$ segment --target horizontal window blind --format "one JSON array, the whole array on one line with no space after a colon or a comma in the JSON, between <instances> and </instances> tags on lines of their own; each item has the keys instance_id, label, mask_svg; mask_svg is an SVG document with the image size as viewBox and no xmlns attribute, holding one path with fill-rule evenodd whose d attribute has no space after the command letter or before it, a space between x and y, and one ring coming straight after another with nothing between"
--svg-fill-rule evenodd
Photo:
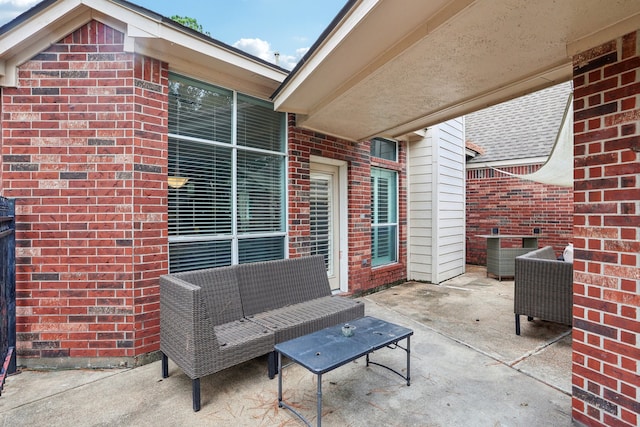
<instances>
[{"instance_id":1,"label":"horizontal window blind","mask_svg":"<svg viewBox=\"0 0 640 427\"><path fill-rule=\"evenodd\" d=\"M220 142L232 143L232 129L233 95L231 91L211 86L199 84L190 79L173 76L169 84L169 133Z\"/></svg>"},{"instance_id":2,"label":"horizontal window blind","mask_svg":"<svg viewBox=\"0 0 640 427\"><path fill-rule=\"evenodd\" d=\"M286 114L275 112L270 103L191 79L171 74L169 86L169 152L168 161L169 207L169 246L170 272L182 271L247 262L285 258L285 168Z\"/></svg>"},{"instance_id":3,"label":"horizontal window blind","mask_svg":"<svg viewBox=\"0 0 640 427\"><path fill-rule=\"evenodd\" d=\"M237 134L237 144L248 147L277 152L282 152L285 144L285 114L274 112L272 104L243 95L239 94L238 99Z\"/></svg>"},{"instance_id":4,"label":"horizontal window blind","mask_svg":"<svg viewBox=\"0 0 640 427\"><path fill-rule=\"evenodd\" d=\"M284 227L284 197L283 166L284 160L282 156L243 151L238 151L237 215L238 233L271 232L282 231Z\"/></svg>"},{"instance_id":5,"label":"horizontal window blind","mask_svg":"<svg viewBox=\"0 0 640 427\"><path fill-rule=\"evenodd\" d=\"M192 235L216 235L232 233L232 205L231 201L232 189L232 152L231 148L224 147L190 141L180 141L170 137L169 142L169 176L187 180L181 187L169 189L169 236Z\"/></svg>"},{"instance_id":6,"label":"horizontal window blind","mask_svg":"<svg viewBox=\"0 0 640 427\"><path fill-rule=\"evenodd\" d=\"M323 255L327 269L329 274L333 274L332 267L333 263L330 258L333 253L331 245L332 240L331 236L333 232L331 219L332 205L330 181L326 178L312 177L310 184L310 238L311 254L314 255L318 254Z\"/></svg>"},{"instance_id":7,"label":"horizontal window blind","mask_svg":"<svg viewBox=\"0 0 640 427\"><path fill-rule=\"evenodd\" d=\"M393 225L377 225L372 227L371 237L372 241L372 266L385 265L397 261L397 244L396 240L397 232L397 227Z\"/></svg>"},{"instance_id":8,"label":"horizontal window blind","mask_svg":"<svg viewBox=\"0 0 640 427\"><path fill-rule=\"evenodd\" d=\"M239 264L245 263L280 259L284 258L284 236L271 236L269 237L265 237L245 239L238 240Z\"/></svg>"},{"instance_id":9,"label":"horizontal window blind","mask_svg":"<svg viewBox=\"0 0 640 427\"><path fill-rule=\"evenodd\" d=\"M207 268L212 268L230 265L232 264L231 253L231 240L223 240L219 241L213 240L208 241L186 242L173 242L169 244L170 258L170 272L176 272Z\"/></svg>"}]
</instances>

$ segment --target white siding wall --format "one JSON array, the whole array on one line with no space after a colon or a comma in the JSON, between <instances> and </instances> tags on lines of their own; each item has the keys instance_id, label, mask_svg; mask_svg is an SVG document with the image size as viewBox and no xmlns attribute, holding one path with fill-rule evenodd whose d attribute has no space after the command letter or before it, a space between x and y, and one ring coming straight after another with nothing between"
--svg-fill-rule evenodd
<instances>
[{"instance_id":1,"label":"white siding wall","mask_svg":"<svg viewBox=\"0 0 640 427\"><path fill-rule=\"evenodd\" d=\"M430 129L424 139L409 144L408 165L408 280L432 281L433 245L433 184L433 146L434 132Z\"/></svg>"},{"instance_id":2,"label":"white siding wall","mask_svg":"<svg viewBox=\"0 0 640 427\"><path fill-rule=\"evenodd\" d=\"M423 139L409 144L409 183L408 280L421 280L438 283L464 273L465 263L465 174L464 121L460 118L443 123L428 129Z\"/></svg>"},{"instance_id":3,"label":"white siding wall","mask_svg":"<svg viewBox=\"0 0 640 427\"><path fill-rule=\"evenodd\" d=\"M434 191L437 195L437 203L434 226L434 233L436 237L434 244L437 261L433 261L436 269L432 275L435 284L464 273L465 269L465 169L464 118L447 121L439 125L439 135L437 147L437 171L434 182Z\"/></svg>"}]
</instances>

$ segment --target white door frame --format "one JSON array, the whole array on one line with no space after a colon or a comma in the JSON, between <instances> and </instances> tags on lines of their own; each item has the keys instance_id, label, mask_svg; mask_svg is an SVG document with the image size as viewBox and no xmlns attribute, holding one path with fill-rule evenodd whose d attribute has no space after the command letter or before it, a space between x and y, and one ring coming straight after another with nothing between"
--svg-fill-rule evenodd
<instances>
[{"instance_id":1,"label":"white door frame","mask_svg":"<svg viewBox=\"0 0 640 427\"><path fill-rule=\"evenodd\" d=\"M348 292L348 198L348 163L344 161L312 155L310 157L310 173L313 169L313 163L322 164L334 166L338 168L338 186L339 208L338 219L340 227L338 246L339 262L339 274L340 292Z\"/></svg>"}]
</instances>

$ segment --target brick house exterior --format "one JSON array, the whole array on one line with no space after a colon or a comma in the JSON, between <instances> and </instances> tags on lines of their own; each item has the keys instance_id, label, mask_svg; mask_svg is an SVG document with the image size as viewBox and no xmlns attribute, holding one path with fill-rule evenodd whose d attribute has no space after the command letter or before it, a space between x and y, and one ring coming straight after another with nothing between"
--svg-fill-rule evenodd
<instances>
[{"instance_id":1,"label":"brick house exterior","mask_svg":"<svg viewBox=\"0 0 640 427\"><path fill-rule=\"evenodd\" d=\"M510 175L529 175L539 170L552 152L555 142L560 136L571 90L571 85L567 82L467 115L465 119L467 144L474 155L467 159L466 182L466 259L469 264L486 265L486 239L477 236L490 234L495 227L503 235L533 235L536 228L539 233L539 247L551 245L558 256L572 239L573 213L573 188L541 183ZM503 241L503 245L510 244L520 246L518 239Z\"/></svg>"},{"instance_id":2,"label":"brick house exterior","mask_svg":"<svg viewBox=\"0 0 640 427\"><path fill-rule=\"evenodd\" d=\"M159 275L168 273L167 180L168 78L169 64L138 54L124 52L124 34L98 21L91 21L20 66L18 88L2 87L2 188L5 196L17 199L17 356L23 365L88 366L142 364L159 349ZM289 257L309 255L309 161L311 154L348 162L348 270L349 292L359 292L406 278L406 245L400 244L397 264L371 268L370 166L379 166L399 172L399 218L406 218L406 151L400 142L398 162L370 159L369 142L355 143L296 128L293 113L288 125ZM406 219L399 224L399 242L406 242Z\"/></svg>"},{"instance_id":3,"label":"brick house exterior","mask_svg":"<svg viewBox=\"0 0 640 427\"><path fill-rule=\"evenodd\" d=\"M17 248L17 318L18 358L132 358L159 349L158 276L167 272L166 182L167 132L167 64L123 51L123 34L93 20L53 45L20 67L18 88L2 88L2 189L7 197L16 198Z\"/></svg>"},{"instance_id":4,"label":"brick house exterior","mask_svg":"<svg viewBox=\"0 0 640 427\"><path fill-rule=\"evenodd\" d=\"M295 115L289 115L289 215L289 244L290 258L308 254L309 226L309 174L310 155L319 156L349 162L348 175L348 264L350 292L355 293L373 289L379 286L401 281L406 279L406 261L407 257L406 238L407 197L406 192L406 150L405 143L398 143L398 163L370 157L369 142L355 143L295 127ZM372 268L370 263L371 257L371 230L370 205L371 201L370 176L370 166L382 167L398 172L399 181L398 186L399 234L398 263L387 266Z\"/></svg>"},{"instance_id":5,"label":"brick house exterior","mask_svg":"<svg viewBox=\"0 0 640 427\"><path fill-rule=\"evenodd\" d=\"M74 366L95 366L98 359L106 364L141 363L158 348L158 276L167 271L167 141L166 132L167 74L171 64L123 49L128 38L103 23L90 20L19 67L19 85L4 85L1 90L2 150L0 188L5 196L18 199L18 311L19 357L63 360ZM574 152L573 239L574 245L573 418L577 423L593 426L632 426L640 424L640 345L640 219L638 101L640 65L638 27L633 31L599 46L583 47L574 57ZM301 216L290 215L290 255L303 255L306 236L304 226L307 153L348 159L352 179L365 178L370 162L366 143L353 144L296 128L290 116L290 204ZM367 242L366 208L350 210L349 226L353 247L349 278L360 280L360 289L403 276L404 260L390 270L363 267ZM351 199L369 203L366 180L353 185ZM309 148L321 141L331 143L313 150ZM294 179L301 188L292 189ZM292 174L297 164L299 175Z\"/></svg>"},{"instance_id":6,"label":"brick house exterior","mask_svg":"<svg viewBox=\"0 0 640 427\"><path fill-rule=\"evenodd\" d=\"M489 168L467 169L466 208L467 212L466 232L467 264L486 265L486 239L476 236L490 234L492 229L498 227L501 234L512 235L532 235L536 228L540 229L539 247L552 245L557 255L561 254L566 245L572 241L573 203L573 189L538 183L506 175ZM500 169L513 174L529 174L538 169L542 164L533 165L502 167ZM519 246L518 240L503 243Z\"/></svg>"},{"instance_id":7,"label":"brick house exterior","mask_svg":"<svg viewBox=\"0 0 640 427\"><path fill-rule=\"evenodd\" d=\"M640 422L640 184L640 138L638 94L640 87L640 41L638 30L574 56L574 174L575 178L574 201L574 248L573 409L573 419L590 426L637 426Z\"/></svg>"}]
</instances>

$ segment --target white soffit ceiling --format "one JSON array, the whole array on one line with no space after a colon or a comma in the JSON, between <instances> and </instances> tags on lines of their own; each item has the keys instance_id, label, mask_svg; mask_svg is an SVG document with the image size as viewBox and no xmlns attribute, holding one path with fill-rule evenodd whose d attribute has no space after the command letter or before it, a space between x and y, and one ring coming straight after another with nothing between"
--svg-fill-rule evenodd
<instances>
[{"instance_id":1,"label":"white soffit ceiling","mask_svg":"<svg viewBox=\"0 0 640 427\"><path fill-rule=\"evenodd\" d=\"M362 0L356 2L315 49L285 82L274 97L276 109L298 113L298 124L304 127L351 140L361 140L375 136L398 137L422 128L571 79L573 55L640 28L640 0L430 0Z\"/></svg>"}]
</instances>

